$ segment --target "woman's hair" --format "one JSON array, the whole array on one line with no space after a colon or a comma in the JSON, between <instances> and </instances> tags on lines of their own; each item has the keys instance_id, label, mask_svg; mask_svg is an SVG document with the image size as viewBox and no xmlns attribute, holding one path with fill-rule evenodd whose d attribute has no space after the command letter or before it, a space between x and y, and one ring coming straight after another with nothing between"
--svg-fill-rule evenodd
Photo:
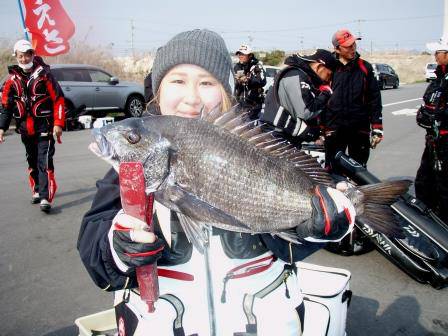
<instances>
[{"instance_id":1,"label":"woman's hair","mask_svg":"<svg viewBox=\"0 0 448 336\"><path fill-rule=\"evenodd\" d=\"M224 88L225 87L220 86L221 95L222 95L221 111L224 112L228 111L232 106L232 99L231 97Z\"/></svg>"}]
</instances>

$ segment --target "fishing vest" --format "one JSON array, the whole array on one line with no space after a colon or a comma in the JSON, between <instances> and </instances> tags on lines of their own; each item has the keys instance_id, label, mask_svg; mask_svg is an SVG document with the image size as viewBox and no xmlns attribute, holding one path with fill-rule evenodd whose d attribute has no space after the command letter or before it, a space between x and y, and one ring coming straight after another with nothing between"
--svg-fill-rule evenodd
<instances>
[{"instance_id":1,"label":"fishing vest","mask_svg":"<svg viewBox=\"0 0 448 336\"><path fill-rule=\"evenodd\" d=\"M49 94L46 94L47 89L46 82L47 80L45 70L43 66L39 65L33 72L26 76L14 69L10 70L12 86L16 94L14 99L17 109L14 110L13 116L16 118L24 119L29 112L33 118L53 116L53 105Z\"/></svg>"},{"instance_id":2,"label":"fishing vest","mask_svg":"<svg viewBox=\"0 0 448 336\"><path fill-rule=\"evenodd\" d=\"M58 84L54 79L46 66L36 63L33 71L29 74L24 74L17 65L11 66L8 68L10 76L4 85L2 95L2 103L6 111L16 119L16 125L19 133L26 134L30 136L37 133L43 133L51 131L53 125L64 126L65 113L64 108L64 98L62 90Z\"/></svg>"},{"instance_id":3,"label":"fishing vest","mask_svg":"<svg viewBox=\"0 0 448 336\"><path fill-rule=\"evenodd\" d=\"M280 100L278 95L279 83L286 75L290 76L300 76L302 71L299 67L293 66L288 66L279 72L275 77L273 86L269 89L265 99L264 109L261 115L260 120L272 126L277 132L282 132L294 137L298 136L305 131L307 125L303 120L294 118L290 112L282 106L280 104Z\"/></svg>"}]
</instances>

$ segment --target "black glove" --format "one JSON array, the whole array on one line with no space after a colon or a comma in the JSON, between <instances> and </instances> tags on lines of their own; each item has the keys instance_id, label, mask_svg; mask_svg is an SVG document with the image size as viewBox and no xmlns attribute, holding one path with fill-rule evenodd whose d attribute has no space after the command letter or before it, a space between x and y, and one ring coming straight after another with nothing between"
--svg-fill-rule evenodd
<instances>
[{"instance_id":1,"label":"black glove","mask_svg":"<svg viewBox=\"0 0 448 336\"><path fill-rule=\"evenodd\" d=\"M355 216L354 208L350 201L338 190L324 186L320 185L315 187L315 194L311 200L311 205L313 209L311 218L302 222L296 227L296 231L299 237L309 241L337 241L341 239L352 230L354 224Z\"/></svg>"},{"instance_id":2,"label":"black glove","mask_svg":"<svg viewBox=\"0 0 448 336\"><path fill-rule=\"evenodd\" d=\"M416 117L416 121L419 126L423 128L428 129L432 128L434 117L433 113L426 108L425 106L422 106L418 109Z\"/></svg>"},{"instance_id":3,"label":"black glove","mask_svg":"<svg viewBox=\"0 0 448 336\"><path fill-rule=\"evenodd\" d=\"M163 240L158 238L152 234L143 230L146 224L138 219L131 216L127 215L121 210L115 217L112 222L112 226L109 232L109 242L114 260L117 267L125 274L133 273L136 267L155 263L161 256L165 245ZM152 242L143 242L145 241L154 241Z\"/></svg>"},{"instance_id":4,"label":"black glove","mask_svg":"<svg viewBox=\"0 0 448 336\"><path fill-rule=\"evenodd\" d=\"M301 142L311 142L315 141L320 138L321 133L321 129L317 126L307 126L305 130L297 137L300 141Z\"/></svg>"}]
</instances>

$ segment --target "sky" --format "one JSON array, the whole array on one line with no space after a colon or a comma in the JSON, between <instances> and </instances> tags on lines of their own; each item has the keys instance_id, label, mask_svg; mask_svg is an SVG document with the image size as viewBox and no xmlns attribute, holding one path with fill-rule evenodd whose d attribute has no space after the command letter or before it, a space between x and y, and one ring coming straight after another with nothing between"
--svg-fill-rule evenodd
<instances>
[{"instance_id":1,"label":"sky","mask_svg":"<svg viewBox=\"0 0 448 336\"><path fill-rule=\"evenodd\" d=\"M286 1L264 0L229 0L225 1L201 0L60 0L77 28L73 40L108 48L115 54L124 56L136 53L153 52L178 32L198 28L206 28L216 31L222 35L231 51L236 50L240 44L247 43L255 50L274 50L297 51L316 48L331 48L331 36L338 29L347 28L354 34L362 37L358 44L361 50L372 51L397 50L410 50L423 51L427 42L437 41L442 36L444 0L325 0L315 1L293 0ZM14 40L24 36L17 0L0 0L0 43L13 44Z\"/></svg>"}]
</instances>

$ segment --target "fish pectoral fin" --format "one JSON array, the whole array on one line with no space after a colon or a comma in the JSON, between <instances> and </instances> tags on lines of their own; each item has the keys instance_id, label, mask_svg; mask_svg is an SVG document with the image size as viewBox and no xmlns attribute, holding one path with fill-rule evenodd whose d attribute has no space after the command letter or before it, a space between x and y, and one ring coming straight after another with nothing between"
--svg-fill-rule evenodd
<instances>
[{"instance_id":1,"label":"fish pectoral fin","mask_svg":"<svg viewBox=\"0 0 448 336\"><path fill-rule=\"evenodd\" d=\"M181 213L177 213L180 223L188 239L196 248L201 254L203 254L205 246L208 242L208 236L206 230L209 228L205 224L197 221Z\"/></svg>"},{"instance_id":2,"label":"fish pectoral fin","mask_svg":"<svg viewBox=\"0 0 448 336\"><path fill-rule=\"evenodd\" d=\"M272 235L276 235L285 240L292 243L301 245L302 243L299 239L295 230L294 229L290 229L290 230L278 232L277 232Z\"/></svg>"},{"instance_id":3,"label":"fish pectoral fin","mask_svg":"<svg viewBox=\"0 0 448 336\"><path fill-rule=\"evenodd\" d=\"M198 250L202 254L204 250L204 247L208 242L207 230L212 226L227 230L239 232L246 232L251 233L250 227L228 214L200 199L179 185L174 185L164 190L162 204L165 200L165 205L178 213L179 221L189 240Z\"/></svg>"},{"instance_id":4,"label":"fish pectoral fin","mask_svg":"<svg viewBox=\"0 0 448 336\"><path fill-rule=\"evenodd\" d=\"M208 203L200 199L179 185L170 187L168 191L170 201L178 207L178 211L198 222L202 222L212 226L218 227L222 229L239 232L246 232L251 233L252 231L250 226L240 221L236 218L230 215Z\"/></svg>"}]
</instances>

